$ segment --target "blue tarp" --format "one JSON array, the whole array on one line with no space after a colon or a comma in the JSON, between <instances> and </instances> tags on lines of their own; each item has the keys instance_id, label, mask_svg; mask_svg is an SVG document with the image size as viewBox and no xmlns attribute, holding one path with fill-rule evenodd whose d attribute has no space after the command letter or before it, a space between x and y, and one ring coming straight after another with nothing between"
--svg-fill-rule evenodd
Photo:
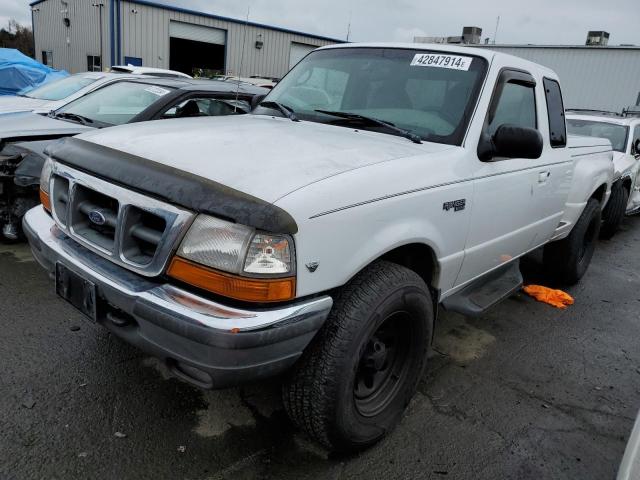
<instances>
[{"instance_id":1,"label":"blue tarp","mask_svg":"<svg viewBox=\"0 0 640 480\"><path fill-rule=\"evenodd\" d=\"M14 49L0 48L0 95L14 95L20 91L34 88L54 80L69 76L68 72L56 70L44 65Z\"/></svg>"}]
</instances>

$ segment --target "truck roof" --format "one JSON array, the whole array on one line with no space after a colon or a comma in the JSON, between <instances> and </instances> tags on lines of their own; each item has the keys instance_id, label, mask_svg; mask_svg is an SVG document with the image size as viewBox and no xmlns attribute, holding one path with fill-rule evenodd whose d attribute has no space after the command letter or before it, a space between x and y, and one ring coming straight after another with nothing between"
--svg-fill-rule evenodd
<instances>
[{"instance_id":1,"label":"truck roof","mask_svg":"<svg viewBox=\"0 0 640 480\"><path fill-rule=\"evenodd\" d=\"M514 66L536 71L541 73L545 76L556 79L558 78L557 74L552 70L537 63L526 60L522 58L486 48L481 48L465 46L446 44L408 43L369 42L367 43L352 43L331 45L319 48L318 50L323 50L341 48L385 48L408 49L420 51L439 51L453 54L472 55L484 58L491 64L494 59L498 58L502 58L504 62Z\"/></svg>"}]
</instances>

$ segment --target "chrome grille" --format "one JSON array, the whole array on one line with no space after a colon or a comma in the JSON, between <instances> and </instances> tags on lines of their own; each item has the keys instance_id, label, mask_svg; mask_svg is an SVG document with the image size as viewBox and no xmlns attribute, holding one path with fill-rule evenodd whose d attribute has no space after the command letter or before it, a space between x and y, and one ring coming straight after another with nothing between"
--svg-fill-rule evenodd
<instances>
[{"instance_id":1,"label":"chrome grille","mask_svg":"<svg viewBox=\"0 0 640 480\"><path fill-rule=\"evenodd\" d=\"M55 163L50 183L50 193L52 201L52 213L55 221L64 232L82 245L122 266L146 276L157 276L163 272L172 253L194 217L193 213L116 185L63 165Z\"/></svg>"}]
</instances>

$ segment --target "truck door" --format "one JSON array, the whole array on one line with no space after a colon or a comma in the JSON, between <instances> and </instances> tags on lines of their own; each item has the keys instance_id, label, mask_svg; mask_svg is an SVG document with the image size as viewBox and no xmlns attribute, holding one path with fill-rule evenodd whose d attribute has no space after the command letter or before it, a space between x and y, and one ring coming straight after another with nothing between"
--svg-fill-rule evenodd
<instances>
[{"instance_id":1,"label":"truck door","mask_svg":"<svg viewBox=\"0 0 640 480\"><path fill-rule=\"evenodd\" d=\"M455 285L461 285L480 276L531 249L537 244L539 222L545 214L544 209L534 205L537 188L553 180L545 154L537 159L515 158L494 158L489 161L482 161L478 158L474 181L473 212L465 250L465 257ZM538 104L545 99L536 95L536 79L526 71L504 69L498 78L484 126L483 133L491 137L501 125L508 124L540 130L539 123L547 120L540 115L547 110ZM564 205L563 201L557 206L561 215Z\"/></svg>"}]
</instances>

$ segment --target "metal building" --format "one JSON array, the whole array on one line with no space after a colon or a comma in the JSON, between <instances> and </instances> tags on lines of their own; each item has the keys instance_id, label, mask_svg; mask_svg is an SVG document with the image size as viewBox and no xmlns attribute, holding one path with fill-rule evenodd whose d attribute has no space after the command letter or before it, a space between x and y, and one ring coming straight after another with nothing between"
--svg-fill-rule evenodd
<instances>
[{"instance_id":1,"label":"metal building","mask_svg":"<svg viewBox=\"0 0 640 480\"><path fill-rule=\"evenodd\" d=\"M482 48L488 48L520 57L536 62L552 69L559 75L563 90L564 101L566 108L580 108L606 110L620 112L623 108L640 105L640 47L632 46L606 46L601 47L579 46L498 45L481 45Z\"/></svg>"},{"instance_id":2,"label":"metal building","mask_svg":"<svg viewBox=\"0 0 640 480\"><path fill-rule=\"evenodd\" d=\"M106 69L112 65L125 64L172 69L191 74L197 69L210 73L251 76L281 77L307 53L318 47L343 41L321 36L153 3L146 0L39 0L31 3L33 27L37 59L56 68L74 72Z\"/></svg>"}]
</instances>

